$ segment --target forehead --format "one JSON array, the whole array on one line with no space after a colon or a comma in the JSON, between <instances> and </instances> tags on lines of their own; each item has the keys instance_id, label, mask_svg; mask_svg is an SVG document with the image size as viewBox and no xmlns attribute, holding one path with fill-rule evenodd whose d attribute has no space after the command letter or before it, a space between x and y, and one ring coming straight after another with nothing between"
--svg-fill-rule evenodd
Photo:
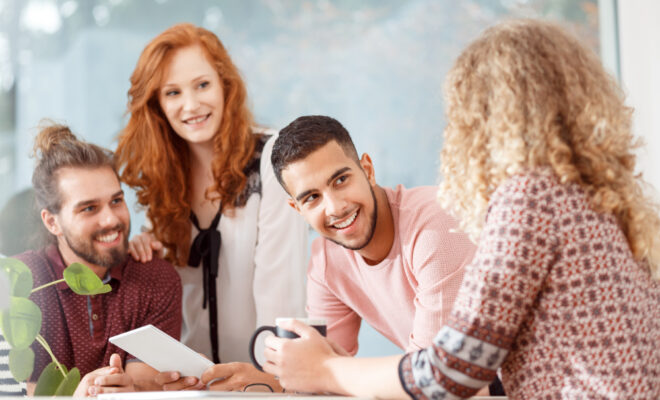
<instances>
[{"instance_id":1,"label":"forehead","mask_svg":"<svg viewBox=\"0 0 660 400\"><path fill-rule=\"evenodd\" d=\"M71 207L78 203L85 201L110 199L116 193L121 190L119 181L113 169L109 167L103 167L91 169L66 167L58 170L58 186L62 201L62 208Z\"/></svg>"},{"instance_id":2,"label":"forehead","mask_svg":"<svg viewBox=\"0 0 660 400\"><path fill-rule=\"evenodd\" d=\"M290 163L282 172L282 178L291 195L295 197L298 194L304 191L318 189L327 185L329 180L338 170L345 168L349 168L353 170L360 168L353 158L347 155L341 146L335 141L331 141L322 147L309 154L306 158Z\"/></svg>"},{"instance_id":3,"label":"forehead","mask_svg":"<svg viewBox=\"0 0 660 400\"><path fill-rule=\"evenodd\" d=\"M164 76L164 80L163 85L193 79L202 75L210 74L217 75L217 73L201 46L197 45L193 45L180 48L173 51L168 61Z\"/></svg>"}]
</instances>

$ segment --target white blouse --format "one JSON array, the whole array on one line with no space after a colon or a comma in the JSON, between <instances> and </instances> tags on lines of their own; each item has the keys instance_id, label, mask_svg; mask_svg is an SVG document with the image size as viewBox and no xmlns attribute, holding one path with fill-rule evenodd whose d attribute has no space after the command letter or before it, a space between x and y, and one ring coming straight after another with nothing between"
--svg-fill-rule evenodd
<instances>
[{"instance_id":1,"label":"white blouse","mask_svg":"<svg viewBox=\"0 0 660 400\"><path fill-rule=\"evenodd\" d=\"M249 362L248 349L249 340L254 330L260 325L274 325L275 317L289 317L304 316L307 249L307 224L287 203L288 196L275 177L270 160L273 144L277 136L273 135L264 145L260 164L261 193L251 193L244 207L235 208L232 215L222 215L219 225L222 241L219 259L219 269L217 281L218 330L219 356L222 363L240 361ZM203 310L203 266L178 268L183 288L183 321L181 342L212 359L209 332L208 306ZM198 231L193 225L191 235L191 243L197 235Z\"/></svg>"}]
</instances>

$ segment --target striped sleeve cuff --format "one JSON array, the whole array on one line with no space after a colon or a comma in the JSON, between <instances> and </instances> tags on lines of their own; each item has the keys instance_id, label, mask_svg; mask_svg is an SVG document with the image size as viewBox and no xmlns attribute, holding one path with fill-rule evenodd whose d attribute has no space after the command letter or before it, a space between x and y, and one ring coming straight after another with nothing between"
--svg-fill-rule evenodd
<instances>
[{"instance_id":1,"label":"striped sleeve cuff","mask_svg":"<svg viewBox=\"0 0 660 400\"><path fill-rule=\"evenodd\" d=\"M504 349L461 332L449 327L444 326L434 340L434 345L416 352L405 355L399 363L399 378L403 388L412 399L419 400L436 399L453 400L467 398L477 393L479 389L489 384L495 376L496 370L506 356L508 352Z\"/></svg>"},{"instance_id":2,"label":"striped sleeve cuff","mask_svg":"<svg viewBox=\"0 0 660 400\"><path fill-rule=\"evenodd\" d=\"M411 364L410 358L412 354L408 353L409 354L404 355L400 361L398 369L400 382L405 392L414 400L415 397L410 389L410 384L414 384L414 381L412 377Z\"/></svg>"}]
</instances>

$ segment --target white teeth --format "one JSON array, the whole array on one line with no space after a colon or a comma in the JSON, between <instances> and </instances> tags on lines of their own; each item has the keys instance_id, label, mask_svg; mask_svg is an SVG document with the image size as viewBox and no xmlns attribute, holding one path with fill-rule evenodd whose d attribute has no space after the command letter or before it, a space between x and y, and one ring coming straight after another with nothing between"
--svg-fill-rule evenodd
<instances>
[{"instance_id":1,"label":"white teeth","mask_svg":"<svg viewBox=\"0 0 660 400\"><path fill-rule=\"evenodd\" d=\"M340 229L346 228L347 227L352 224L355 219L357 215L357 210L351 217L342 223L334 224L333 227Z\"/></svg>"},{"instance_id":2,"label":"white teeth","mask_svg":"<svg viewBox=\"0 0 660 400\"><path fill-rule=\"evenodd\" d=\"M188 124L194 124L199 123L203 121L207 118L208 118L208 115L204 115L206 116L202 116L195 118L186 120L185 123Z\"/></svg>"},{"instance_id":3,"label":"white teeth","mask_svg":"<svg viewBox=\"0 0 660 400\"><path fill-rule=\"evenodd\" d=\"M118 237L119 233L120 232L114 232L114 233L102 236L97 237L97 240L101 242L108 243L114 241Z\"/></svg>"}]
</instances>

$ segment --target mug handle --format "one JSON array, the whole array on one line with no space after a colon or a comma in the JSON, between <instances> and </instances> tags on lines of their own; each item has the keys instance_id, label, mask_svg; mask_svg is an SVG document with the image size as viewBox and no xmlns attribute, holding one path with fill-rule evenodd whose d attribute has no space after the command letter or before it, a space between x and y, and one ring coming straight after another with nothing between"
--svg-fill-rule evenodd
<instances>
[{"instance_id":1,"label":"mug handle","mask_svg":"<svg viewBox=\"0 0 660 400\"><path fill-rule=\"evenodd\" d=\"M249 353L250 359L252 363L259 371L264 372L262 366L257 361L254 353L255 349L255 343L258 336L261 332L266 331L270 331L274 334L276 334L276 327L272 326L261 326L254 332L250 340L249 345Z\"/></svg>"}]
</instances>

